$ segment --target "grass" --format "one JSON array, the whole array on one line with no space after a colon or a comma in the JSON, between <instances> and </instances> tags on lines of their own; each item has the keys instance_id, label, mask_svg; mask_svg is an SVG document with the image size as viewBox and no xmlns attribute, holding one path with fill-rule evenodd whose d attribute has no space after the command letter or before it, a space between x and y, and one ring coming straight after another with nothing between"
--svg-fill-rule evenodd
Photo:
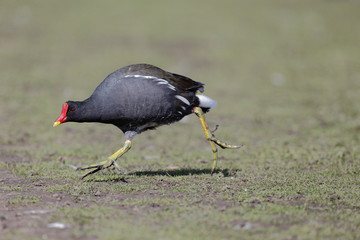
<instances>
[{"instance_id":1,"label":"grass","mask_svg":"<svg viewBox=\"0 0 360 240\"><path fill-rule=\"evenodd\" d=\"M360 234L360 177L360 70L359 50L360 30L353 25L359 21L360 4L355 1L228 1L179 2L157 1L150 4L144 1L130 2L63 1L50 3L46 1L7 1L0 10L1 57L0 120L0 172L0 190L1 212L7 227L0 234L3 239L16 239L25 236L29 239L38 239L45 235L54 239L160 239L356 239ZM135 138L131 151L117 161L128 175L118 175L110 169L80 181L81 173L62 166L63 162L79 166L103 160L123 144L123 135L112 126L97 124L65 124L53 129L52 124L61 111L61 104L67 100L82 100L88 97L105 76L119 67L140 62L150 63L171 71L186 75L206 84L205 93L218 101L218 106L206 115L211 128L220 123L216 136L230 143L245 145L239 150L219 150L218 171L210 177L211 153L197 118L191 115L186 121L143 133ZM22 222L14 213L36 208L54 210L35 220L24 213ZM62 222L72 226L55 232L45 226L53 222Z\"/></svg>"},{"instance_id":2,"label":"grass","mask_svg":"<svg viewBox=\"0 0 360 240\"><path fill-rule=\"evenodd\" d=\"M12 200L10 200L9 199L8 204L35 204L40 202L38 198L35 196L27 195L23 196L25 195L21 196L17 196Z\"/></svg>"}]
</instances>

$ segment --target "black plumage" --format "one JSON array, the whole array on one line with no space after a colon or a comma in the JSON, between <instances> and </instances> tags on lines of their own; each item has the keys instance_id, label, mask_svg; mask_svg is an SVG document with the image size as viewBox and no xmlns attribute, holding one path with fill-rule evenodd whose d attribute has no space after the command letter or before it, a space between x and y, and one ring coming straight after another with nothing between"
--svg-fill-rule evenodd
<instances>
[{"instance_id":1,"label":"black plumage","mask_svg":"<svg viewBox=\"0 0 360 240\"><path fill-rule=\"evenodd\" d=\"M124 132L133 131L137 133L165 124L169 124L178 121L187 115L192 113L194 107L198 107L200 103L196 93L198 90L203 91L203 84L192 80L183 76L167 72L157 67L146 64L137 64L122 68L108 75L87 100L79 102L68 101L69 111L67 115L67 122L97 122L113 124L119 128Z\"/></svg>"},{"instance_id":2,"label":"black plumage","mask_svg":"<svg viewBox=\"0 0 360 240\"><path fill-rule=\"evenodd\" d=\"M106 77L89 98L83 101L68 101L64 103L61 114L54 123L54 127L65 122L98 122L108 124L113 124L123 131L125 135L125 145L112 155L106 160L86 167L78 168L78 170L95 169L82 177L85 177L100 170L114 165L119 171L120 169L115 160L126 153L131 147L133 137L138 134L149 129L153 129L161 125L168 124L178 121L187 115L194 113L199 117L205 132L205 135L210 144L214 155L214 159L212 171L215 169L217 156L216 144L223 148L236 148L240 147L229 145L220 141L214 137L213 133L209 130L205 120L204 113L216 105L217 102L206 96L197 94L198 91L203 92L204 87L202 83L194 81L187 77L165 71L157 67L147 64L136 64L124 67L112 73Z\"/></svg>"}]
</instances>

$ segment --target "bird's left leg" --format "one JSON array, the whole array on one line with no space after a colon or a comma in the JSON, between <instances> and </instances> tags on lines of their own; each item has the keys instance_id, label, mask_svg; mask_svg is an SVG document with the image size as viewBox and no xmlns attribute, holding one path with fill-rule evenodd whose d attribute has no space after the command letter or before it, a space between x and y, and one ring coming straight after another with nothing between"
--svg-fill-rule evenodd
<instances>
[{"instance_id":1,"label":"bird's left leg","mask_svg":"<svg viewBox=\"0 0 360 240\"><path fill-rule=\"evenodd\" d=\"M194 112L199 118L205 133L206 139L208 140L213 152L213 164L211 172L212 175L217 165L217 149L215 145L215 144L219 146L224 149L236 149L241 147L241 145L239 146L235 145L231 145L221 141L215 137L213 133L216 129L214 131L210 131L210 130L206 122L205 115L201 108L199 107L194 107Z\"/></svg>"},{"instance_id":2,"label":"bird's left leg","mask_svg":"<svg viewBox=\"0 0 360 240\"><path fill-rule=\"evenodd\" d=\"M104 161L102 161L98 163L83 167L79 167L75 170L80 170L95 169L84 175L81 179L85 178L86 177L103 169L109 168L110 167L114 165L116 169L120 171L120 169L117 163L116 164L116 160L130 150L132 143L132 139L135 134L133 134L126 132L125 135L126 140L125 141L124 146L117 151L115 153L108 157L108 159Z\"/></svg>"}]
</instances>

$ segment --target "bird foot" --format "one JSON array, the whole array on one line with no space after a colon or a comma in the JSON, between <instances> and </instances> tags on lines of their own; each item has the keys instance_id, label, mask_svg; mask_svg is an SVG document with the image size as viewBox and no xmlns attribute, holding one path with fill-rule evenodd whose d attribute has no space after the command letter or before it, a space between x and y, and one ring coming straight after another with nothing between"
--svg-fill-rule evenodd
<instances>
[{"instance_id":1,"label":"bird foot","mask_svg":"<svg viewBox=\"0 0 360 240\"><path fill-rule=\"evenodd\" d=\"M211 137L208 138L208 140L213 142L219 146L223 149L235 149L240 148L244 145L231 145L224 142L216 138L214 134L217 129L218 129L219 125L217 124L214 129L215 130L208 130L210 131Z\"/></svg>"},{"instance_id":2,"label":"bird foot","mask_svg":"<svg viewBox=\"0 0 360 240\"><path fill-rule=\"evenodd\" d=\"M107 160L99 162L100 163L89 165L90 166L80 167L76 168L77 171L81 170L94 169L83 176L83 177L80 178L83 179L88 176L99 171L103 169L109 168L109 167L113 166L117 169L119 173L123 174L127 174L125 173L123 173L120 168L116 162L116 160L128 151L131 147L131 140L130 140L133 135L131 135L125 142L123 147L121 148L116 152L113 155L109 156ZM130 134L133 134L131 131ZM127 135L127 133L124 134Z\"/></svg>"},{"instance_id":3,"label":"bird foot","mask_svg":"<svg viewBox=\"0 0 360 240\"><path fill-rule=\"evenodd\" d=\"M79 171L90 169L95 169L82 176L81 179L82 179L101 170L106 169L112 166L114 166L121 174L121 170L120 168L113 159L107 159L107 160L99 162L100 163L90 165L88 166L82 167L78 167L74 170Z\"/></svg>"},{"instance_id":4,"label":"bird foot","mask_svg":"<svg viewBox=\"0 0 360 240\"><path fill-rule=\"evenodd\" d=\"M214 134L212 134L212 135L208 140L213 142L217 145L221 147L223 149L237 149L242 147L244 145L231 145L221 141L219 139L215 138Z\"/></svg>"}]
</instances>

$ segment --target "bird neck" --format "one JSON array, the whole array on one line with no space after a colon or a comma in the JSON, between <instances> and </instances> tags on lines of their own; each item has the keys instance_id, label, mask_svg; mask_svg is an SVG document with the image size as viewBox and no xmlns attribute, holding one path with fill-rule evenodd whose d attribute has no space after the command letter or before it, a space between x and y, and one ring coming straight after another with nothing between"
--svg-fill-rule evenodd
<instances>
[{"instance_id":1,"label":"bird neck","mask_svg":"<svg viewBox=\"0 0 360 240\"><path fill-rule=\"evenodd\" d=\"M97 107L96 103L90 98L87 99L83 101L81 101L75 102L77 106L77 112L73 119L74 122L95 122L99 121L100 117L101 117L101 113Z\"/></svg>"}]
</instances>

